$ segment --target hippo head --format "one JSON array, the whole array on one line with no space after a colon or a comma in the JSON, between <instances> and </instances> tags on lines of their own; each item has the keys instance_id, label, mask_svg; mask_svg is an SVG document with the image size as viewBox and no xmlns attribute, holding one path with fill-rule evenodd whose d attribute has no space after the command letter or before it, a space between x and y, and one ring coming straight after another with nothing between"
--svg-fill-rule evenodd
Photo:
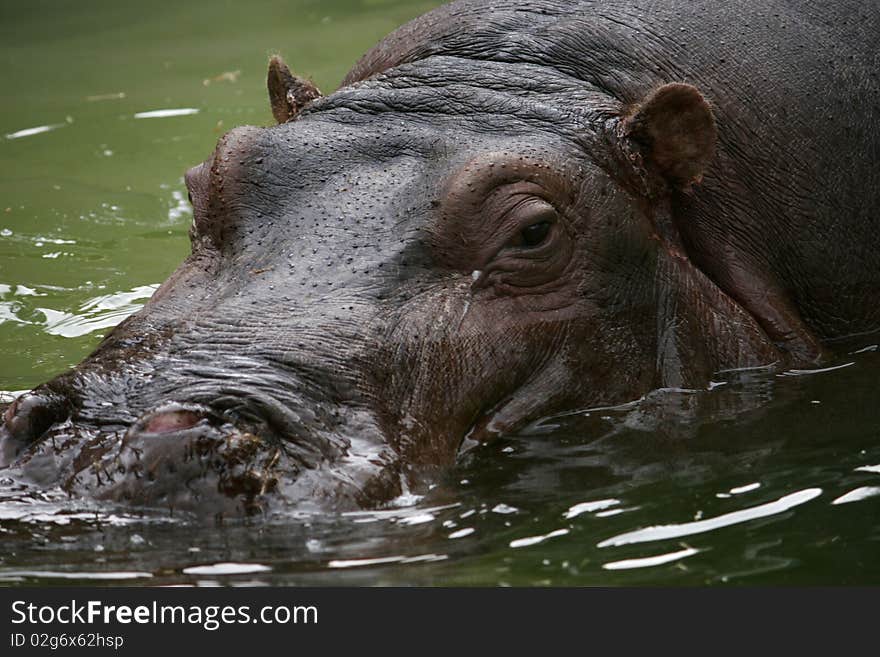
<instances>
[{"instance_id":1,"label":"hippo head","mask_svg":"<svg viewBox=\"0 0 880 657\"><path fill-rule=\"evenodd\" d=\"M674 211L712 158L716 135L711 109L697 89L680 83L646 90L640 102L625 101L558 71L437 57L370 72L325 98L273 57L268 81L277 126L236 128L221 138L213 155L185 175L193 206L192 253L140 312L121 323L82 364L24 395L6 409L0 439L2 464L37 485L59 485L74 494L155 506L253 512L270 502L345 507L374 504L425 485L466 446L517 430L532 419L565 410L625 402L660 386L704 385L714 370L773 361L774 352L756 323L683 257Z\"/></svg>"}]
</instances>

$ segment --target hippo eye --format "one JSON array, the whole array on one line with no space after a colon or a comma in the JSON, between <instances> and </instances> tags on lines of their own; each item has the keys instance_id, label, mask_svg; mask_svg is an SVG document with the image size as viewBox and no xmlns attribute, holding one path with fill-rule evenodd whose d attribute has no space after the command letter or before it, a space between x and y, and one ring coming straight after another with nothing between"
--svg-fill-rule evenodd
<instances>
[{"instance_id":1,"label":"hippo eye","mask_svg":"<svg viewBox=\"0 0 880 657\"><path fill-rule=\"evenodd\" d=\"M545 243L550 235L554 225L559 219L558 213L553 206L541 199L530 198L519 204L512 213L520 227L515 244L521 248L530 249L538 247Z\"/></svg>"},{"instance_id":2,"label":"hippo eye","mask_svg":"<svg viewBox=\"0 0 880 657\"><path fill-rule=\"evenodd\" d=\"M523 246L531 248L536 247L543 243L546 239L550 231L552 224L548 221L541 221L530 225L522 230L520 234Z\"/></svg>"}]
</instances>

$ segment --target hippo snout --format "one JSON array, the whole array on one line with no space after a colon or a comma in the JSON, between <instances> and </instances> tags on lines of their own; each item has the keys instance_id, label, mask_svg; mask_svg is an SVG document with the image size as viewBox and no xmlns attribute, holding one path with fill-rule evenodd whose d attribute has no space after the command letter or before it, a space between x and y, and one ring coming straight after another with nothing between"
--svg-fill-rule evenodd
<instances>
[{"instance_id":1,"label":"hippo snout","mask_svg":"<svg viewBox=\"0 0 880 657\"><path fill-rule=\"evenodd\" d=\"M193 510L197 505L205 505L201 510L227 510L234 505L246 513L259 512L262 495L273 492L278 484L277 466L283 461L281 448L275 441L265 439L222 420L205 408L181 404L169 403L143 416L128 429L118 446L90 465L91 472L103 477L96 498L130 501L142 505Z\"/></svg>"},{"instance_id":2,"label":"hippo snout","mask_svg":"<svg viewBox=\"0 0 880 657\"><path fill-rule=\"evenodd\" d=\"M224 381L199 381L172 392L154 380L138 387L128 379L96 379L81 372L24 394L0 412L0 467L11 467L22 483L46 487L54 482L69 494L160 509L188 511L199 515L259 513L265 511L267 498L294 485L311 491L313 487L308 477L299 485L300 475L341 459L346 445L315 415L321 402L288 396L282 401L247 384L241 375L236 385Z\"/></svg>"}]
</instances>

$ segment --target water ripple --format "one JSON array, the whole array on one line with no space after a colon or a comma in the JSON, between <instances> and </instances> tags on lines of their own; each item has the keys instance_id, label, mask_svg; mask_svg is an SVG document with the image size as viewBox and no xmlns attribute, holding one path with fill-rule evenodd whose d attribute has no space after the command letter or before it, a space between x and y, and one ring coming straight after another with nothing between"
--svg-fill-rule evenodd
<instances>
[{"instance_id":1,"label":"water ripple","mask_svg":"<svg viewBox=\"0 0 880 657\"><path fill-rule=\"evenodd\" d=\"M572 506L565 512L564 517L570 519L587 512L600 511L620 504L620 500L616 499L603 499L599 500L579 503Z\"/></svg>"},{"instance_id":2,"label":"water ripple","mask_svg":"<svg viewBox=\"0 0 880 657\"><path fill-rule=\"evenodd\" d=\"M197 575L230 575L249 574L272 571L271 567L265 565L249 563L222 562L211 564L188 567L182 570L182 574Z\"/></svg>"},{"instance_id":3,"label":"water ripple","mask_svg":"<svg viewBox=\"0 0 880 657\"><path fill-rule=\"evenodd\" d=\"M552 538L565 535L569 533L569 529L562 528L550 532L544 535L532 536L513 540L509 543L509 547L514 548L526 547L538 544Z\"/></svg>"},{"instance_id":4,"label":"water ripple","mask_svg":"<svg viewBox=\"0 0 880 657\"><path fill-rule=\"evenodd\" d=\"M105 572L83 571L52 571L30 570L12 570L8 571L0 571L0 581L20 581L24 579L35 579L44 580L48 579L83 580L122 580L152 578L152 573L132 571L111 571Z\"/></svg>"},{"instance_id":5,"label":"water ripple","mask_svg":"<svg viewBox=\"0 0 880 657\"><path fill-rule=\"evenodd\" d=\"M5 135L7 139L12 140L49 132L65 126L67 124L61 123L59 124L52 124L37 126L36 127L19 130Z\"/></svg>"},{"instance_id":6,"label":"water ripple","mask_svg":"<svg viewBox=\"0 0 880 657\"><path fill-rule=\"evenodd\" d=\"M859 501L880 495L880 487L872 486L863 486L850 491L832 501L831 504L836 505Z\"/></svg>"},{"instance_id":7,"label":"water ripple","mask_svg":"<svg viewBox=\"0 0 880 657\"><path fill-rule=\"evenodd\" d=\"M198 113L200 109L192 108L175 108L173 109L163 109L140 112L135 114L134 118L140 119L151 118L163 118L179 116L190 115Z\"/></svg>"},{"instance_id":8,"label":"water ripple","mask_svg":"<svg viewBox=\"0 0 880 657\"><path fill-rule=\"evenodd\" d=\"M618 570L651 567L666 564L675 561L697 554L700 551L692 547L674 552L646 557L629 559L606 563L602 567L607 570Z\"/></svg>"},{"instance_id":9,"label":"water ripple","mask_svg":"<svg viewBox=\"0 0 880 657\"><path fill-rule=\"evenodd\" d=\"M810 488L781 497L775 501L710 518L687 523L653 526L615 536L598 543L597 547L621 546L622 545L675 538L702 533L755 519L777 514L809 501L822 494L822 488Z\"/></svg>"},{"instance_id":10,"label":"water ripple","mask_svg":"<svg viewBox=\"0 0 880 657\"><path fill-rule=\"evenodd\" d=\"M79 337L103 329L113 327L130 315L138 311L158 288L158 283L136 287L128 291L118 292L98 296L85 301L76 312L67 312L44 307L38 307L34 309L45 318L42 322L29 319L25 314L26 310L16 301L0 301L0 324L7 321L23 324L43 324L45 333L70 338Z\"/></svg>"},{"instance_id":11,"label":"water ripple","mask_svg":"<svg viewBox=\"0 0 880 657\"><path fill-rule=\"evenodd\" d=\"M329 568L334 569L353 568L396 563L405 564L442 561L448 559L448 555L431 553L408 557L400 555L385 557L342 560L332 560L327 564Z\"/></svg>"}]
</instances>

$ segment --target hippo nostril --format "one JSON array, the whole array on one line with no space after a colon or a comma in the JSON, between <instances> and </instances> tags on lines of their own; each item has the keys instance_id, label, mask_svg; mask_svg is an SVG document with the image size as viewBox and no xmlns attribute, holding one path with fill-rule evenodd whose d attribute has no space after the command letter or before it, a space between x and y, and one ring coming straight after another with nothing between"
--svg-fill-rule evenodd
<instances>
[{"instance_id":1,"label":"hippo nostril","mask_svg":"<svg viewBox=\"0 0 880 657\"><path fill-rule=\"evenodd\" d=\"M190 411L174 411L155 415L148 420L144 427L144 431L148 433L167 433L189 429L196 425L202 418L198 415Z\"/></svg>"},{"instance_id":2,"label":"hippo nostril","mask_svg":"<svg viewBox=\"0 0 880 657\"><path fill-rule=\"evenodd\" d=\"M35 440L44 434L52 425L65 419L67 415L66 405L58 397L29 393L16 399L6 410L4 414L4 425L8 433L16 439L29 442Z\"/></svg>"},{"instance_id":3,"label":"hippo nostril","mask_svg":"<svg viewBox=\"0 0 880 657\"><path fill-rule=\"evenodd\" d=\"M165 434L183 431L195 427L207 418L207 414L203 409L175 404L170 404L154 411L141 418L135 426L136 431L152 434Z\"/></svg>"}]
</instances>

